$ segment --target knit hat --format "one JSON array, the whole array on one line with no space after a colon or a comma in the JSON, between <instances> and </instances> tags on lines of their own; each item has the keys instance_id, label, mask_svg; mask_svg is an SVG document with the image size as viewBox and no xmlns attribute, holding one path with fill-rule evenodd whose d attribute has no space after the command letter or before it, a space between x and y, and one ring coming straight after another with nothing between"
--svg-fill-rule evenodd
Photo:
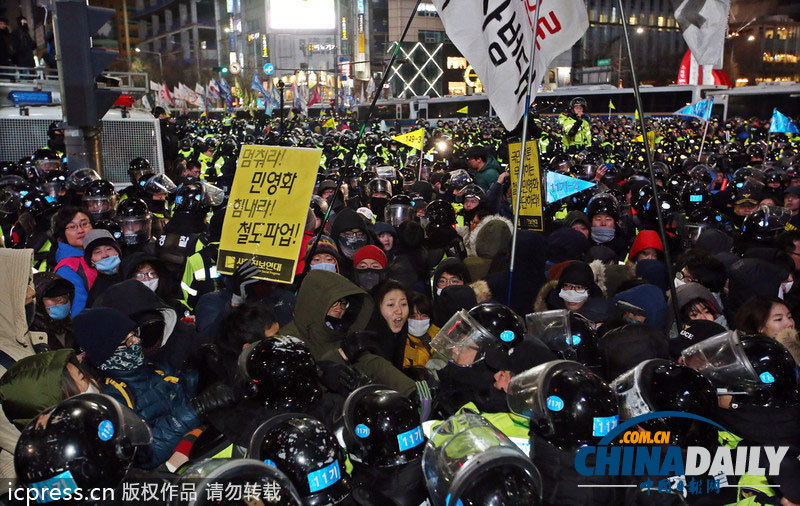
<instances>
[{"instance_id":1,"label":"knit hat","mask_svg":"<svg viewBox=\"0 0 800 506\"><path fill-rule=\"evenodd\" d=\"M341 259L337 248L330 236L322 235L319 238L318 244L314 254L315 255L323 253L333 256L338 265ZM311 259L310 257L313 246L316 241L317 240L313 239L306 245L305 261L309 263Z\"/></svg>"},{"instance_id":2,"label":"knit hat","mask_svg":"<svg viewBox=\"0 0 800 506\"><path fill-rule=\"evenodd\" d=\"M377 222L374 226L374 231L377 236L386 233L392 234L393 236L397 237L397 232L394 227L390 224L385 222Z\"/></svg>"},{"instance_id":3,"label":"knit hat","mask_svg":"<svg viewBox=\"0 0 800 506\"><path fill-rule=\"evenodd\" d=\"M118 243L114 239L109 231L102 229L91 229L85 236L83 241L84 257L85 262L91 265L91 258L93 250L97 247L103 245L107 245L113 247L120 256L121 254L121 249Z\"/></svg>"},{"instance_id":4,"label":"knit hat","mask_svg":"<svg viewBox=\"0 0 800 506\"><path fill-rule=\"evenodd\" d=\"M73 326L76 339L80 347L86 354L86 359L90 365L97 367L111 357L118 346L136 326L133 320L117 309L105 307L99 307L82 310L73 320Z\"/></svg>"},{"instance_id":5,"label":"knit hat","mask_svg":"<svg viewBox=\"0 0 800 506\"><path fill-rule=\"evenodd\" d=\"M380 262L381 268L385 268L387 263L387 258L385 254L381 249L374 245L368 245L359 249L356 253L353 260L353 265L357 266L360 261L367 259L371 259Z\"/></svg>"}]
</instances>

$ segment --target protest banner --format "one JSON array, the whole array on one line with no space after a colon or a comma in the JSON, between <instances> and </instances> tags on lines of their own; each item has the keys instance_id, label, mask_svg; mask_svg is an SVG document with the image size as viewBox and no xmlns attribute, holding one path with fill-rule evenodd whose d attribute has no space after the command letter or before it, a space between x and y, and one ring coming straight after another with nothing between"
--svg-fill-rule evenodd
<instances>
[{"instance_id":1,"label":"protest banner","mask_svg":"<svg viewBox=\"0 0 800 506\"><path fill-rule=\"evenodd\" d=\"M526 149L526 157L524 168L521 200L520 207L519 225L521 229L543 231L542 191L540 174L538 149L535 143L530 143ZM509 151L509 170L511 175L512 195L516 195L517 189L517 175L519 171L521 143L513 143L508 145Z\"/></svg>"}]
</instances>

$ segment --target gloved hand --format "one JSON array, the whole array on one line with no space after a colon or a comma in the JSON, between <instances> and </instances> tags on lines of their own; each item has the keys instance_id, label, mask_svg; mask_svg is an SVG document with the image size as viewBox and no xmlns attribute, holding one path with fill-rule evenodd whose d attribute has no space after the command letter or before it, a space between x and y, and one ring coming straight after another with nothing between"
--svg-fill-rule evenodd
<instances>
[{"instance_id":1,"label":"gloved hand","mask_svg":"<svg viewBox=\"0 0 800 506\"><path fill-rule=\"evenodd\" d=\"M427 421L430 416L434 397L428 384L427 381L415 381L416 389L416 400L418 404L420 413L420 421L422 422Z\"/></svg>"},{"instance_id":2,"label":"gloved hand","mask_svg":"<svg viewBox=\"0 0 800 506\"><path fill-rule=\"evenodd\" d=\"M582 124L582 119L578 118L577 118L575 122L569 131L568 134L569 137L573 137L578 134Z\"/></svg>"},{"instance_id":3,"label":"gloved hand","mask_svg":"<svg viewBox=\"0 0 800 506\"><path fill-rule=\"evenodd\" d=\"M235 305L242 302L246 297L246 286L259 281L253 277L260 271L253 263L251 259L248 260L238 266L232 274L232 288L234 297Z\"/></svg>"},{"instance_id":4,"label":"gloved hand","mask_svg":"<svg viewBox=\"0 0 800 506\"><path fill-rule=\"evenodd\" d=\"M343 395L346 395L360 386L362 375L352 367L330 361L321 361L316 364L319 371L320 382L330 391Z\"/></svg>"},{"instance_id":5,"label":"gloved hand","mask_svg":"<svg viewBox=\"0 0 800 506\"><path fill-rule=\"evenodd\" d=\"M192 399L191 403L197 414L201 417L213 411L224 408L233 404L238 400L234 391L231 387L224 383L217 383L208 388L200 394Z\"/></svg>"},{"instance_id":6,"label":"gloved hand","mask_svg":"<svg viewBox=\"0 0 800 506\"><path fill-rule=\"evenodd\" d=\"M355 363L361 355L367 352L379 354L379 347L377 343L378 337L376 333L368 331L360 331L349 334L342 341L340 347L347 359L351 363Z\"/></svg>"}]
</instances>

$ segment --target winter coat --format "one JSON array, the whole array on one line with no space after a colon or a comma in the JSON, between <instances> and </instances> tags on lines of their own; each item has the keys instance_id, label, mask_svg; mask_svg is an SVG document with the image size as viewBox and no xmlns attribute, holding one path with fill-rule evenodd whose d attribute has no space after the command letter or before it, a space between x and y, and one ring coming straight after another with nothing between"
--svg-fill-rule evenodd
<instances>
[{"instance_id":1,"label":"winter coat","mask_svg":"<svg viewBox=\"0 0 800 506\"><path fill-rule=\"evenodd\" d=\"M75 352L71 348L41 353L26 357L16 362L0 379L0 400L3 412L20 431L42 411L62 401L62 391L61 380L64 369L69 359L75 356Z\"/></svg>"},{"instance_id":2,"label":"winter coat","mask_svg":"<svg viewBox=\"0 0 800 506\"><path fill-rule=\"evenodd\" d=\"M488 191L492 184L496 183L502 170L499 163L495 158L490 156L487 159L482 169L477 174L474 182L485 191Z\"/></svg>"},{"instance_id":3,"label":"winter coat","mask_svg":"<svg viewBox=\"0 0 800 506\"><path fill-rule=\"evenodd\" d=\"M630 261L635 261L636 256L644 250L650 248L652 248L663 252L663 246L660 238L657 232L652 230L642 230L635 238L630 250L628 257Z\"/></svg>"},{"instance_id":4,"label":"winter coat","mask_svg":"<svg viewBox=\"0 0 800 506\"><path fill-rule=\"evenodd\" d=\"M467 249L468 257L463 261L470 271L470 275L473 280L484 279L488 273L493 259L501 254L506 254L510 253L513 224L510 220L499 215L491 215L483 218L469 235L465 245Z\"/></svg>"},{"instance_id":5,"label":"winter coat","mask_svg":"<svg viewBox=\"0 0 800 506\"><path fill-rule=\"evenodd\" d=\"M646 313L646 318L644 323L665 332L668 328L667 320L669 311L663 291L654 285L647 284L643 284L616 294L613 298L614 302L623 301L644 309Z\"/></svg>"},{"instance_id":6,"label":"winter coat","mask_svg":"<svg viewBox=\"0 0 800 506\"><path fill-rule=\"evenodd\" d=\"M440 277L446 272L460 277L465 284L472 282L471 276L467 268L462 260L458 258L451 257L443 260L437 265L431 278L432 300L435 303L439 296L437 286Z\"/></svg>"},{"instance_id":7,"label":"winter coat","mask_svg":"<svg viewBox=\"0 0 800 506\"><path fill-rule=\"evenodd\" d=\"M16 361L35 353L34 346L46 345L47 339L46 334L29 331L25 315L25 302L27 287L30 283L33 266L33 249L12 249L0 248L0 277L3 281L3 290L0 299L0 350L12 360ZM9 486L8 481L16 478L13 463L13 454L20 431L8 420L4 414L0 413L0 478L0 494ZM0 365L0 376L6 371L5 360Z\"/></svg>"},{"instance_id":8,"label":"winter coat","mask_svg":"<svg viewBox=\"0 0 800 506\"><path fill-rule=\"evenodd\" d=\"M280 329L280 335L296 337L304 341L309 348L315 360L328 360L341 363L344 361L338 351L341 343L348 333L365 329L374 309L374 303L367 293L340 275L329 271L315 270L309 272L300 287L298 294L294 320ZM382 357L365 352L354 364L355 368L369 377L375 382L389 386L404 395L410 394L415 388L414 382ZM327 327L325 319L328 311L334 302L347 296L351 306L345 315L349 322L346 332L339 332Z\"/></svg>"},{"instance_id":9,"label":"winter coat","mask_svg":"<svg viewBox=\"0 0 800 506\"><path fill-rule=\"evenodd\" d=\"M332 224L330 236L336 245L340 255L343 261L340 264L340 273L351 280L353 270L352 259L347 259L343 252L339 243L340 236L344 231L356 228L362 231L366 236L367 240L367 244L376 244L376 241L371 230L367 226L364 220L352 209L346 208L339 212Z\"/></svg>"},{"instance_id":10,"label":"winter coat","mask_svg":"<svg viewBox=\"0 0 800 506\"><path fill-rule=\"evenodd\" d=\"M112 286L124 280L122 275L119 271L116 273L111 275L98 272L97 277L87 295L86 304L87 307L93 307L96 300L99 297Z\"/></svg>"},{"instance_id":11,"label":"winter coat","mask_svg":"<svg viewBox=\"0 0 800 506\"><path fill-rule=\"evenodd\" d=\"M152 469L160 465L170 457L185 434L199 426L200 421L190 401L197 393L197 377L195 373L178 375L174 369L165 364L148 362L131 371L121 371L111 370L102 372L107 378L102 387L104 392L114 397L121 403L130 407L145 421L152 431L153 441L148 450L137 456L140 465L147 469Z\"/></svg>"},{"instance_id":12,"label":"winter coat","mask_svg":"<svg viewBox=\"0 0 800 506\"><path fill-rule=\"evenodd\" d=\"M524 230L520 230L517 234L516 254L510 303L508 300L510 255L501 261L495 261L496 271L489 274L486 279L488 285L496 300L508 306L519 315L524 315L528 313L540 288L545 282L545 260L546 242L544 237L541 233Z\"/></svg>"},{"instance_id":13,"label":"winter coat","mask_svg":"<svg viewBox=\"0 0 800 506\"><path fill-rule=\"evenodd\" d=\"M11 44L10 33L7 28L6 30L0 30L0 66L9 66L12 64L11 57Z\"/></svg>"},{"instance_id":14,"label":"winter coat","mask_svg":"<svg viewBox=\"0 0 800 506\"><path fill-rule=\"evenodd\" d=\"M27 26L20 26L11 33L13 52L13 57L15 65L21 67L35 67L35 62L33 53L36 47L36 43L32 39Z\"/></svg>"},{"instance_id":15,"label":"winter coat","mask_svg":"<svg viewBox=\"0 0 800 506\"><path fill-rule=\"evenodd\" d=\"M74 285L75 291L71 309L71 315L73 318L85 308L87 303L88 293L92 286L97 276L97 271L85 262L83 250L72 246L59 240L56 252L56 261L57 263L54 272Z\"/></svg>"},{"instance_id":16,"label":"winter coat","mask_svg":"<svg viewBox=\"0 0 800 506\"><path fill-rule=\"evenodd\" d=\"M788 271L784 271L778 266L757 258L746 258L738 261L731 266L729 281L728 295L724 301L727 321L733 321L735 314L744 303L752 296L774 297L778 295L779 287L788 275Z\"/></svg>"},{"instance_id":17,"label":"winter coat","mask_svg":"<svg viewBox=\"0 0 800 506\"><path fill-rule=\"evenodd\" d=\"M136 322L136 315L146 311L157 311L161 313L165 323L163 336L160 344L144 351L148 359L168 364L177 369L181 369L189 360L193 358L202 343L198 337L194 325L180 320L175 310L166 303L142 283L135 279L130 279L116 284L105 291L95 302L94 307L110 307L120 310Z\"/></svg>"}]
</instances>

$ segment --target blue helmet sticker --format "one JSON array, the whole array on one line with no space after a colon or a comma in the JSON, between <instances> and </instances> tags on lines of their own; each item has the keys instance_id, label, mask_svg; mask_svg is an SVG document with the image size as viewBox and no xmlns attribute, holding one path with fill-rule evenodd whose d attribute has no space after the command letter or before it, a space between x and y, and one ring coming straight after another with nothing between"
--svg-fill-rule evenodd
<instances>
[{"instance_id":1,"label":"blue helmet sticker","mask_svg":"<svg viewBox=\"0 0 800 506\"><path fill-rule=\"evenodd\" d=\"M561 411L565 405L563 400L559 397L555 395L552 395L547 398L546 403L548 409L552 411Z\"/></svg>"},{"instance_id":2,"label":"blue helmet sticker","mask_svg":"<svg viewBox=\"0 0 800 506\"><path fill-rule=\"evenodd\" d=\"M270 459L264 459L263 462L269 466L277 468L277 466L274 461L273 461Z\"/></svg>"},{"instance_id":3,"label":"blue helmet sticker","mask_svg":"<svg viewBox=\"0 0 800 506\"><path fill-rule=\"evenodd\" d=\"M364 438L368 437L370 433L370 428L363 424L358 424L355 428L355 434L360 438Z\"/></svg>"},{"instance_id":4,"label":"blue helmet sticker","mask_svg":"<svg viewBox=\"0 0 800 506\"><path fill-rule=\"evenodd\" d=\"M775 379L773 375L770 372L766 371L759 375L761 382L767 384L774 383Z\"/></svg>"},{"instance_id":5,"label":"blue helmet sticker","mask_svg":"<svg viewBox=\"0 0 800 506\"><path fill-rule=\"evenodd\" d=\"M601 437L606 435L612 430L618 426L619 422L619 415L615 415L610 417L593 417L593 436Z\"/></svg>"},{"instance_id":6,"label":"blue helmet sticker","mask_svg":"<svg viewBox=\"0 0 800 506\"><path fill-rule=\"evenodd\" d=\"M505 342L510 342L514 340L515 336L514 332L510 330L506 330L502 332L501 331L500 338L501 340Z\"/></svg>"},{"instance_id":7,"label":"blue helmet sticker","mask_svg":"<svg viewBox=\"0 0 800 506\"><path fill-rule=\"evenodd\" d=\"M98 426L98 437L103 441L108 441L114 434L114 427L111 421L107 420L102 420Z\"/></svg>"},{"instance_id":8,"label":"blue helmet sticker","mask_svg":"<svg viewBox=\"0 0 800 506\"><path fill-rule=\"evenodd\" d=\"M309 473L307 477L310 492L313 493L328 487L339 481L341 478L340 468L338 460L334 460L334 462L316 471Z\"/></svg>"},{"instance_id":9,"label":"blue helmet sticker","mask_svg":"<svg viewBox=\"0 0 800 506\"><path fill-rule=\"evenodd\" d=\"M174 204L177 205L182 203L183 197L184 196L176 196L175 199Z\"/></svg>"},{"instance_id":10,"label":"blue helmet sticker","mask_svg":"<svg viewBox=\"0 0 800 506\"><path fill-rule=\"evenodd\" d=\"M425 439L420 426L415 427L415 428L397 435L399 449L401 452L415 447L423 443Z\"/></svg>"},{"instance_id":11,"label":"blue helmet sticker","mask_svg":"<svg viewBox=\"0 0 800 506\"><path fill-rule=\"evenodd\" d=\"M567 338L567 344L569 345L576 346L580 344L581 342L581 338L578 334L574 334L570 337L572 338Z\"/></svg>"},{"instance_id":12,"label":"blue helmet sticker","mask_svg":"<svg viewBox=\"0 0 800 506\"><path fill-rule=\"evenodd\" d=\"M446 506L463 506L463 504L461 500L456 498L455 502L451 503L451 494L448 494L446 498L445 505Z\"/></svg>"}]
</instances>

